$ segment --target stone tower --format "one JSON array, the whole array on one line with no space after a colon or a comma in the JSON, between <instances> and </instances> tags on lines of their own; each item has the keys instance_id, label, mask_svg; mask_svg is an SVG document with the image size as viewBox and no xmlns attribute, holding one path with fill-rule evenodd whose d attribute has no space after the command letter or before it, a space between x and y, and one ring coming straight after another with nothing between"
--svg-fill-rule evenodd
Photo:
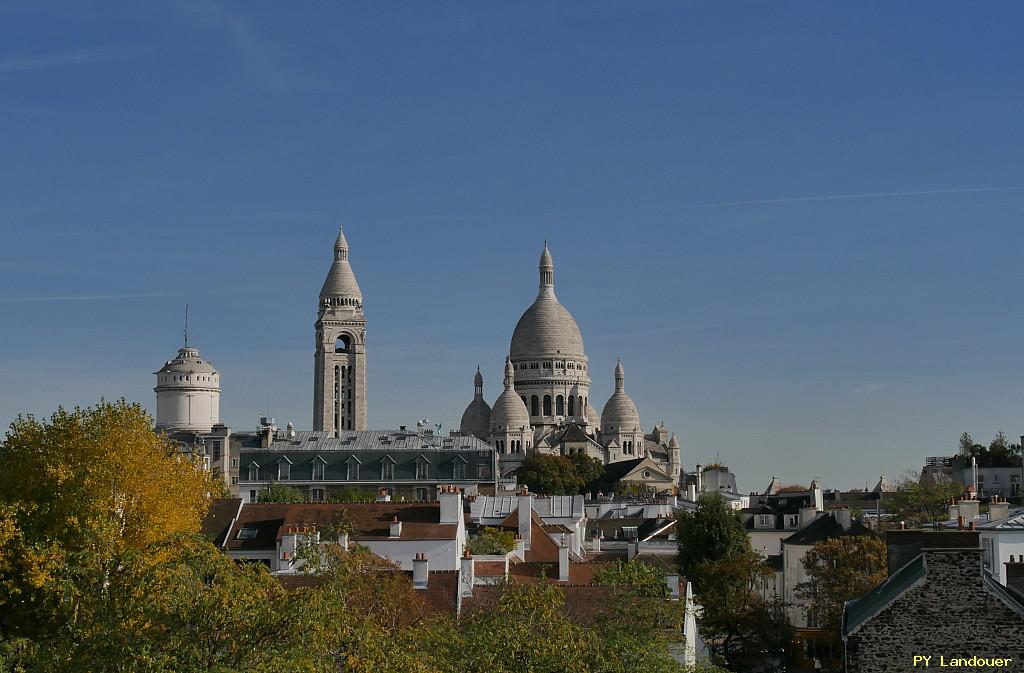
<instances>
[{"instance_id":1,"label":"stone tower","mask_svg":"<svg viewBox=\"0 0 1024 673\"><path fill-rule=\"evenodd\" d=\"M186 340L185 346L178 350L176 357L168 362L156 373L157 383L155 389L157 406L155 430L171 432L180 431L209 432L212 426L219 423L219 411L220 387L219 374L208 360L204 360L197 349L188 345Z\"/></svg>"},{"instance_id":2,"label":"stone tower","mask_svg":"<svg viewBox=\"0 0 1024 673\"><path fill-rule=\"evenodd\" d=\"M365 343L366 325L360 289L349 262L349 246L341 228L334 245L334 259L319 296L318 316L315 326L315 354L313 428L330 432L333 437L346 430L365 430L367 426L367 384Z\"/></svg>"}]
</instances>

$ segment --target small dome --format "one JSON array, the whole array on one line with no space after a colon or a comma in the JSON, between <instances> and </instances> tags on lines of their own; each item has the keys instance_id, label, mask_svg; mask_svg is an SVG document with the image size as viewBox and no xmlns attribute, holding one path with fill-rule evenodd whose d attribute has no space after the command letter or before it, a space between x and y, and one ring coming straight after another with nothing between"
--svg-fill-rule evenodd
<instances>
[{"instance_id":1,"label":"small dome","mask_svg":"<svg viewBox=\"0 0 1024 673\"><path fill-rule=\"evenodd\" d=\"M516 430L530 427L530 417L526 405L515 391L514 386L514 369L510 361L507 357L505 372L505 389L495 402L490 415L490 424L492 432L496 429L503 429L510 428Z\"/></svg>"},{"instance_id":2,"label":"small dome","mask_svg":"<svg viewBox=\"0 0 1024 673\"><path fill-rule=\"evenodd\" d=\"M640 427L640 420L638 411L635 404L624 389L624 371L620 360L615 369L616 389L605 405L601 415L602 429L606 431L627 430L632 430Z\"/></svg>"},{"instance_id":3,"label":"small dome","mask_svg":"<svg viewBox=\"0 0 1024 673\"><path fill-rule=\"evenodd\" d=\"M474 398L465 410L460 423L460 432L464 435L472 435L484 439L488 434L490 426L491 408L483 398L483 378L478 366L474 379Z\"/></svg>"},{"instance_id":4,"label":"small dome","mask_svg":"<svg viewBox=\"0 0 1024 673\"><path fill-rule=\"evenodd\" d=\"M198 350L193 347L182 347L178 352L174 359L166 362L164 366L157 372L155 372L156 375L165 374L218 374L213 365L207 360L202 359Z\"/></svg>"},{"instance_id":5,"label":"small dome","mask_svg":"<svg viewBox=\"0 0 1024 673\"><path fill-rule=\"evenodd\" d=\"M672 434L668 444L668 448L676 449L680 448L680 444L674 432Z\"/></svg>"},{"instance_id":6,"label":"small dome","mask_svg":"<svg viewBox=\"0 0 1024 673\"><path fill-rule=\"evenodd\" d=\"M553 356L565 356L585 359L583 340L578 325L568 310L561 305L554 293L553 272L554 268L546 242L540 262L540 286L537 298L521 317L514 330L510 348L511 358L518 360L531 357Z\"/></svg>"}]
</instances>

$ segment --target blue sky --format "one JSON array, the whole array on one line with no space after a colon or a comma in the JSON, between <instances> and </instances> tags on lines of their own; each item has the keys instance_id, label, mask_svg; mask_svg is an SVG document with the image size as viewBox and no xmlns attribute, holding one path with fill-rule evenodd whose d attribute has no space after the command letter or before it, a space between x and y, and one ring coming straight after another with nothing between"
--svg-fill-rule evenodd
<instances>
[{"instance_id":1,"label":"blue sky","mask_svg":"<svg viewBox=\"0 0 1024 673\"><path fill-rule=\"evenodd\" d=\"M472 372L481 364L489 401L499 393L502 361L516 321L536 292L536 264L544 239L551 240L559 297L580 322L590 359L595 403L612 393L614 360L620 355L645 427L663 420L681 436L686 467L720 458L736 470L741 490L762 489L771 477L850 488L919 466L925 456L951 453L965 429L986 442L998 429L1015 438L1024 432L1021 356L1024 322L1021 251L1024 246L1024 42L1018 37L1024 11L1018 3L804 3L628 2L544 3L285 3L263 2L45 3L0 1L0 420L123 396L153 406L153 373L180 345L184 303L192 306L192 340L223 374L222 418L237 429L251 428L268 403L277 420L311 425L313 320L337 225L344 223L369 317L370 424L389 428L427 417L453 428L472 394Z\"/></svg>"}]
</instances>

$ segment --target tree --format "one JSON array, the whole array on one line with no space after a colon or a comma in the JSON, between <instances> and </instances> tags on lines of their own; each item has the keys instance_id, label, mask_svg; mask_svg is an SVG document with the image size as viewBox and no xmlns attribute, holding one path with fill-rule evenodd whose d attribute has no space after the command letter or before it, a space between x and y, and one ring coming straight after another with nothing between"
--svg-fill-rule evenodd
<instances>
[{"instance_id":1,"label":"tree","mask_svg":"<svg viewBox=\"0 0 1024 673\"><path fill-rule=\"evenodd\" d=\"M582 452L571 455L571 459L579 479L584 483L580 492L584 493L595 492L604 489L605 466L601 459L588 456Z\"/></svg>"},{"instance_id":2,"label":"tree","mask_svg":"<svg viewBox=\"0 0 1024 673\"><path fill-rule=\"evenodd\" d=\"M960 483L943 478L921 480L916 473L910 472L896 485L896 491L890 495L887 504L887 509L895 521L903 521L912 526L946 520L948 511L947 504L951 498L957 498L962 495L963 487Z\"/></svg>"},{"instance_id":3,"label":"tree","mask_svg":"<svg viewBox=\"0 0 1024 673\"><path fill-rule=\"evenodd\" d=\"M733 670L770 670L781 666L785 658L785 652L791 640L792 630L787 621L780 600L767 596L766 588L772 581L774 572L760 555L748 549L742 552L704 561L698 565L697 573L704 578L703 589L696 595L702 607L701 628L704 639L713 653Z\"/></svg>"},{"instance_id":4,"label":"tree","mask_svg":"<svg viewBox=\"0 0 1024 673\"><path fill-rule=\"evenodd\" d=\"M846 602L863 595L883 582L887 576L887 546L881 539L873 535L834 538L816 543L805 555L802 562L808 579L796 587L797 596L807 603L810 621L833 633L838 642L843 611Z\"/></svg>"},{"instance_id":5,"label":"tree","mask_svg":"<svg viewBox=\"0 0 1024 673\"><path fill-rule=\"evenodd\" d=\"M273 482L258 492L258 501L260 504L273 503L303 503L307 501L305 493L298 488L281 484L277 482Z\"/></svg>"},{"instance_id":6,"label":"tree","mask_svg":"<svg viewBox=\"0 0 1024 673\"><path fill-rule=\"evenodd\" d=\"M577 472L573 461L567 457L556 455L537 454L526 459L516 473L518 481L527 485L532 492L548 495L570 495L580 493L586 484Z\"/></svg>"},{"instance_id":7,"label":"tree","mask_svg":"<svg viewBox=\"0 0 1024 673\"><path fill-rule=\"evenodd\" d=\"M0 542L0 628L6 637L55 638L90 613L91 607L101 601L112 576L118 571L122 555L140 550L169 535L197 532L214 490L211 477L202 467L179 454L171 443L153 432L151 418L140 406L123 400L71 411L60 408L46 421L22 415L12 423L0 450L0 505L3 509L5 540Z\"/></svg>"},{"instance_id":8,"label":"tree","mask_svg":"<svg viewBox=\"0 0 1024 673\"><path fill-rule=\"evenodd\" d=\"M679 555L678 560L681 572L699 588L703 580L701 576L701 565L707 561L715 561L750 551L749 538L736 512L732 510L721 495L717 493L706 493L700 495L695 512L682 512L678 517L677 522Z\"/></svg>"},{"instance_id":9,"label":"tree","mask_svg":"<svg viewBox=\"0 0 1024 673\"><path fill-rule=\"evenodd\" d=\"M664 572L655 566L643 563L618 561L614 564L596 571L594 575L594 583L608 587L610 591L604 609L595 618L600 640L610 654L604 657L608 671L649 671L676 670L670 654L670 647L681 643L685 603L670 600Z\"/></svg>"},{"instance_id":10,"label":"tree","mask_svg":"<svg viewBox=\"0 0 1024 673\"><path fill-rule=\"evenodd\" d=\"M515 549L515 532L492 527L482 527L477 536L469 541L470 553L477 555L503 555Z\"/></svg>"},{"instance_id":11,"label":"tree","mask_svg":"<svg viewBox=\"0 0 1024 673\"><path fill-rule=\"evenodd\" d=\"M601 643L595 632L565 618L562 593L559 588L545 582L524 584L508 583L494 587L467 613L456 624L449 620L437 620L422 629L421 650L436 667L448 673L586 673L601 670Z\"/></svg>"}]
</instances>

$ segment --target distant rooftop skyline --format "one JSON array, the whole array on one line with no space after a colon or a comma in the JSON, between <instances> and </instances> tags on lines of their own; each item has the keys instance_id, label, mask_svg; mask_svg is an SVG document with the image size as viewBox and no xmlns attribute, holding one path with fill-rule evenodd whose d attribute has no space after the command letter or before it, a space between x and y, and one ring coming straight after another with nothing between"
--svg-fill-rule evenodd
<instances>
[{"instance_id":1,"label":"distant rooftop skyline","mask_svg":"<svg viewBox=\"0 0 1024 673\"><path fill-rule=\"evenodd\" d=\"M536 261L546 238L555 259L558 297L578 322L588 353L592 403L599 410L613 391L615 359L621 357L645 430L663 421L680 437L685 468L719 459L735 471L741 492L764 489L770 479L838 488L864 487L955 451L961 431L985 443L1000 429L1015 442L1023 432L1021 252L1024 242L1024 93L1018 84L1024 49L1016 33L1024 12L1016 3L851 6L746 3L740 13L712 2L620 3L368 5L340 2L299 13L271 4L179 2L151 5L0 5L0 123L9 130L0 146L0 420L123 396L154 408L154 373L182 344L184 305L190 304L190 342L222 372L222 419L237 429L251 429L268 405L279 423L311 428L313 323L338 224L344 224L367 315L369 426L393 429L425 417L456 430L480 364L488 402L497 397L513 327L536 293Z\"/></svg>"}]
</instances>

